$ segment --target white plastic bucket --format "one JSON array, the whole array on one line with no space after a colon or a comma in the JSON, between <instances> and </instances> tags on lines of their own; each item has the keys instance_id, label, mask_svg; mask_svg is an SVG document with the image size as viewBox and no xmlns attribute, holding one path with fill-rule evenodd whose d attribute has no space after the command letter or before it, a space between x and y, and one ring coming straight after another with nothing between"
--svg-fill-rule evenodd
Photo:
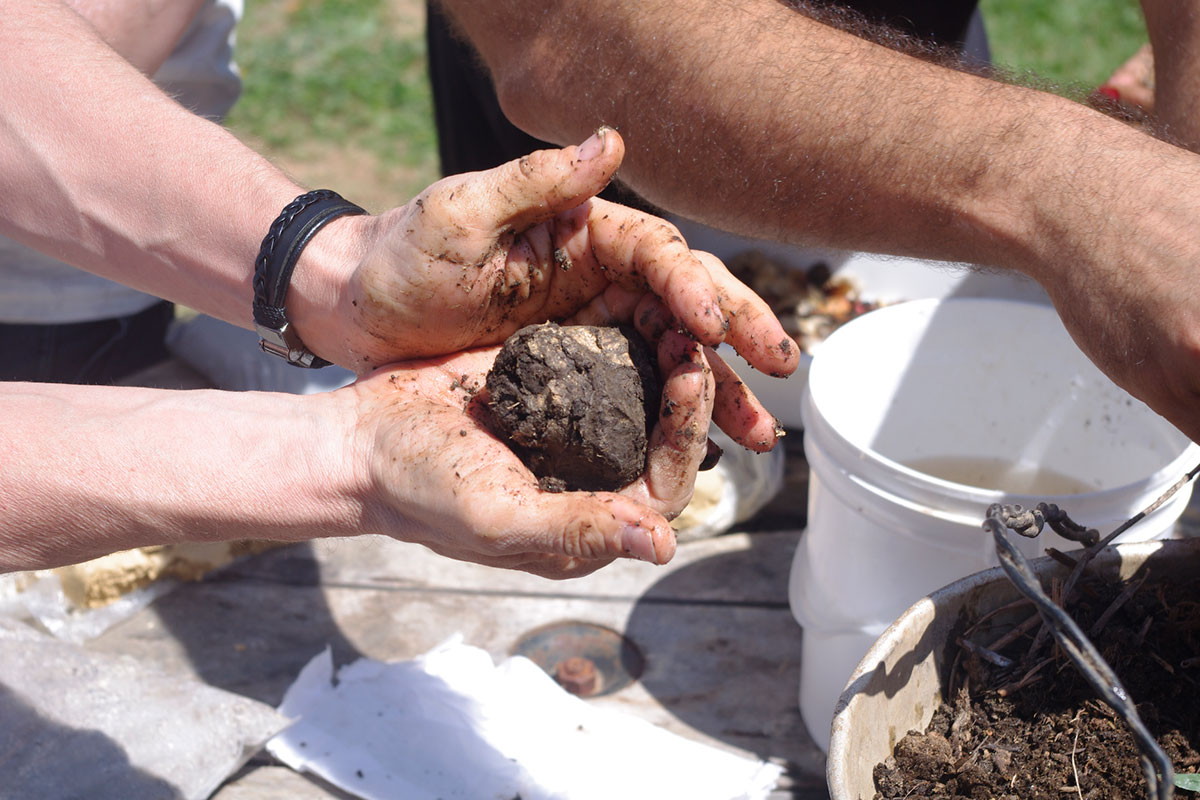
<instances>
[{"instance_id":1,"label":"white plastic bucket","mask_svg":"<svg viewBox=\"0 0 1200 800\"><path fill-rule=\"evenodd\" d=\"M1032 505L1041 500L1059 504L1077 521L1106 533L1150 504L1200 459L1200 449L1154 412L1116 386L1081 354L1050 307L1011 300L954 298L904 303L876 310L838 329L814 358L802 404L810 477L807 527L793 562L789 591L792 612L805 630L799 706L815 743L827 749L834 706L848 676L878 635L915 600L946 584L995 564L993 545L980 526L988 505L997 502ZM1170 533L1191 496L1189 486L1120 538L1124 542L1162 538ZM1020 542L1030 557L1049 547L1077 548L1048 530L1037 539ZM997 473L1013 464L1017 475Z\"/></svg>"}]
</instances>

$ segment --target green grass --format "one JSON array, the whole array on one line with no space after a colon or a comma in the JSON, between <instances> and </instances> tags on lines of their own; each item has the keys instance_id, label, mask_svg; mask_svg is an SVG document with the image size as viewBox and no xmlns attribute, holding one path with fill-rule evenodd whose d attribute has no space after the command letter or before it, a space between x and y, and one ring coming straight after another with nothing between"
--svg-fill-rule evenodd
<instances>
[{"instance_id":1,"label":"green grass","mask_svg":"<svg viewBox=\"0 0 1200 800\"><path fill-rule=\"evenodd\" d=\"M270 154L311 153L313 141L333 143L345 151L358 152L385 167L409 166L423 175L433 175L436 146L422 26L397 21L394 7L421 9L420 3L404 2L389 4L381 0L250 0L239 28L235 56L244 78L244 91L228 122L233 130L264 145Z\"/></svg>"},{"instance_id":2,"label":"green grass","mask_svg":"<svg viewBox=\"0 0 1200 800\"><path fill-rule=\"evenodd\" d=\"M1141 11L1137 0L982 0L981 4L995 64L1022 72L1032 72L1057 84L1089 90L1098 86L1147 40Z\"/></svg>"}]
</instances>

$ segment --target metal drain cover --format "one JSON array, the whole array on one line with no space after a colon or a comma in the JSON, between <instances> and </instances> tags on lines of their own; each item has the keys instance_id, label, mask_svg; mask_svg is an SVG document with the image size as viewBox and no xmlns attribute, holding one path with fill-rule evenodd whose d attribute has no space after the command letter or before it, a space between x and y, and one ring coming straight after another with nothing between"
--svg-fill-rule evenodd
<instances>
[{"instance_id":1,"label":"metal drain cover","mask_svg":"<svg viewBox=\"0 0 1200 800\"><path fill-rule=\"evenodd\" d=\"M569 691L582 697L593 697L615 693L636 681L644 672L646 660L633 642L610 628L586 622L565 621L537 628L521 637L512 649L512 654L529 658L553 677Z\"/></svg>"}]
</instances>

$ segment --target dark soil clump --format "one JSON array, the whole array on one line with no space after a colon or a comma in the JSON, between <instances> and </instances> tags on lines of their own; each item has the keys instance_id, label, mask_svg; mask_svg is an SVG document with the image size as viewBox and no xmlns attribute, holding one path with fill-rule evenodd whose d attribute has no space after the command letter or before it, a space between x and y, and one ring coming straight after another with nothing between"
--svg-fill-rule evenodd
<instances>
[{"instance_id":1,"label":"dark soil clump","mask_svg":"<svg viewBox=\"0 0 1200 800\"><path fill-rule=\"evenodd\" d=\"M967 683L938 708L926 733L910 732L896 745L893 756L875 768L876 800L907 798L986 798L998 800L1132 800L1146 796L1146 787L1134 740L1123 720L1101 700L1064 654L1054 652L1053 640L1029 634L1008 646L1004 653L1016 663L1001 669L963 651L960 660ZM1111 609L1125 585L1085 578L1066 607L1121 678L1144 722L1180 772L1200 772L1200 578L1158 583L1151 577L1113 613ZM1003 632L992 630L969 637L986 646Z\"/></svg>"},{"instance_id":2,"label":"dark soil clump","mask_svg":"<svg viewBox=\"0 0 1200 800\"><path fill-rule=\"evenodd\" d=\"M661 391L654 360L648 346L634 330L624 327L560 326L547 323L521 329L508 338L486 379L494 429L522 459L546 490L612 491L629 484L644 472L649 430L656 417Z\"/></svg>"}]
</instances>

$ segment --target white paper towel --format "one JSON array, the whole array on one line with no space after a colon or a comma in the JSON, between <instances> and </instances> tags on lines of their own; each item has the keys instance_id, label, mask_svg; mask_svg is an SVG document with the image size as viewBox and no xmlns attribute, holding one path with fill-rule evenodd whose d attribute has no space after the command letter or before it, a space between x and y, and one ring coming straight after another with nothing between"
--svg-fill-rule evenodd
<instances>
[{"instance_id":1,"label":"white paper towel","mask_svg":"<svg viewBox=\"0 0 1200 800\"><path fill-rule=\"evenodd\" d=\"M686 796L690 800L760 800L772 790L782 771L779 766L743 757L688 740L636 718L596 707L564 691L538 666L524 657L513 657L496 666L488 653L455 638L412 661L388 664L363 658L338 670L335 681L329 650L312 659L289 689L279 711L298 721L268 742L268 751L293 769L314 773L346 791L364 798L419 800L466 798L473 800L632 800Z\"/></svg>"}]
</instances>

